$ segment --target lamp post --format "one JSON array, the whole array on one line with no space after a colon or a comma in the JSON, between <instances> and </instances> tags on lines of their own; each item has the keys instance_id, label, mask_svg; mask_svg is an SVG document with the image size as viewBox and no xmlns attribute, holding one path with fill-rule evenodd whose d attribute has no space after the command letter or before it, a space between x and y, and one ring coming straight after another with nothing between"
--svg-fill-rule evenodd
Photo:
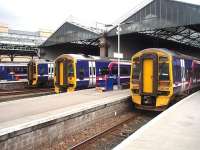
<instances>
[{"instance_id":1,"label":"lamp post","mask_svg":"<svg viewBox=\"0 0 200 150\"><path fill-rule=\"evenodd\" d=\"M121 25L134 23L132 21L131 22L119 23L117 26L117 30L118 40L118 53L117 51L118 55L117 61L118 59L117 63L118 61L118 77L117 82L118 80L117 84L118 82L118 89L120 89L120 33L122 29L121 30ZM105 25L105 27L116 26L116 25Z\"/></svg>"},{"instance_id":2,"label":"lamp post","mask_svg":"<svg viewBox=\"0 0 200 150\"><path fill-rule=\"evenodd\" d=\"M120 52L120 34L121 28L119 23L117 28L118 42L118 81L117 79L118 83L118 89L120 89L120 56L119 58Z\"/></svg>"}]
</instances>

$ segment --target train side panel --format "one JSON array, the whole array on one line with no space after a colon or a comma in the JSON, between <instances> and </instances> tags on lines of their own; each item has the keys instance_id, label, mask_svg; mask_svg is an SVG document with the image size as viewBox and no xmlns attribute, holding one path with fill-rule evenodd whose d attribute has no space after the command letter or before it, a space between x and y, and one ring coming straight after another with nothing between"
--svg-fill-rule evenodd
<instances>
[{"instance_id":1,"label":"train side panel","mask_svg":"<svg viewBox=\"0 0 200 150\"><path fill-rule=\"evenodd\" d=\"M14 62L12 63L0 63L0 80L5 81L13 81L26 80L27 78L27 63L22 63Z\"/></svg>"},{"instance_id":2,"label":"train side panel","mask_svg":"<svg viewBox=\"0 0 200 150\"><path fill-rule=\"evenodd\" d=\"M120 63L120 84L129 84L130 80L130 75L131 65L129 64L124 64L122 63L124 62ZM110 66L110 74L113 78L114 79L114 83L112 84L117 85L118 79L118 65L119 64L115 63L114 64Z\"/></svg>"},{"instance_id":3,"label":"train side panel","mask_svg":"<svg viewBox=\"0 0 200 150\"><path fill-rule=\"evenodd\" d=\"M80 89L87 88L89 85L89 72L88 67L89 69L88 65L88 61L86 60L78 60L76 64L76 80L77 84L76 85L76 89Z\"/></svg>"}]
</instances>

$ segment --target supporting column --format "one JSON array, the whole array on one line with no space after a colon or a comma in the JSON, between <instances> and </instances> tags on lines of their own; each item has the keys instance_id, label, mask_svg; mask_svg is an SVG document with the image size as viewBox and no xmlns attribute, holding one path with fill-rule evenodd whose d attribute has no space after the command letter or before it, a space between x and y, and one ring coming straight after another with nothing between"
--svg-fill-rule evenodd
<instances>
[{"instance_id":1,"label":"supporting column","mask_svg":"<svg viewBox=\"0 0 200 150\"><path fill-rule=\"evenodd\" d=\"M106 32L105 34L104 32L99 40L100 54L101 57L108 57L108 44L106 36Z\"/></svg>"}]
</instances>

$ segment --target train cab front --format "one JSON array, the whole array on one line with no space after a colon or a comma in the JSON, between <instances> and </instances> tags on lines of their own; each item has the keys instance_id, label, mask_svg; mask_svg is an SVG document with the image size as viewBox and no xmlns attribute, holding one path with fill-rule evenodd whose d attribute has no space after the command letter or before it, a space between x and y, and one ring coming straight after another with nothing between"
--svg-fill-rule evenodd
<instances>
[{"instance_id":1,"label":"train cab front","mask_svg":"<svg viewBox=\"0 0 200 150\"><path fill-rule=\"evenodd\" d=\"M162 52L155 52L150 50L147 52L142 52L132 58L132 66L131 81L130 86L132 97L132 99L134 103L136 108L148 110L161 111L165 110L168 106L169 105L172 94L172 90L173 88L171 86L173 82L170 74L170 70L171 66L170 61L171 57Z\"/></svg>"},{"instance_id":2,"label":"train cab front","mask_svg":"<svg viewBox=\"0 0 200 150\"><path fill-rule=\"evenodd\" d=\"M55 64L54 83L55 87L55 91L56 93L69 92L74 91L76 86L76 82L75 69L74 60L69 57L68 58L65 54L64 56L60 56L60 57L56 59Z\"/></svg>"},{"instance_id":3,"label":"train cab front","mask_svg":"<svg viewBox=\"0 0 200 150\"><path fill-rule=\"evenodd\" d=\"M29 86L36 86L37 84L38 79L37 66L35 61L30 61L28 64L28 82Z\"/></svg>"},{"instance_id":4,"label":"train cab front","mask_svg":"<svg viewBox=\"0 0 200 150\"><path fill-rule=\"evenodd\" d=\"M109 71L108 67L102 67L101 69L100 67L99 74L96 78L96 89L98 90L105 91L107 86L107 82L109 75Z\"/></svg>"}]
</instances>

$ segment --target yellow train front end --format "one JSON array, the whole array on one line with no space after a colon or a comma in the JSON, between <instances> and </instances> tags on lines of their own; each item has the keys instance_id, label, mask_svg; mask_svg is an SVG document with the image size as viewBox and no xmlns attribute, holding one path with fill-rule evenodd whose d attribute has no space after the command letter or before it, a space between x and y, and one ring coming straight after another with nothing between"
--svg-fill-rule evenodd
<instances>
[{"instance_id":1,"label":"yellow train front end","mask_svg":"<svg viewBox=\"0 0 200 150\"><path fill-rule=\"evenodd\" d=\"M168 52L161 49L146 49L144 50L139 52L135 54L132 58L131 74L130 83L130 87L132 98L133 103L134 103L136 108L141 109L149 110L162 111L166 109L170 103L171 100L173 96L173 82L172 61L172 56Z\"/></svg>"},{"instance_id":2,"label":"yellow train front end","mask_svg":"<svg viewBox=\"0 0 200 150\"><path fill-rule=\"evenodd\" d=\"M75 90L76 86L76 60L68 55L66 54L59 56L55 61L54 68L55 72L54 73L54 78L55 92L58 93L67 92L71 92Z\"/></svg>"},{"instance_id":3,"label":"yellow train front end","mask_svg":"<svg viewBox=\"0 0 200 150\"><path fill-rule=\"evenodd\" d=\"M38 71L37 67L38 67L35 61L30 61L28 64L28 82L29 86L37 86L38 80Z\"/></svg>"}]
</instances>

